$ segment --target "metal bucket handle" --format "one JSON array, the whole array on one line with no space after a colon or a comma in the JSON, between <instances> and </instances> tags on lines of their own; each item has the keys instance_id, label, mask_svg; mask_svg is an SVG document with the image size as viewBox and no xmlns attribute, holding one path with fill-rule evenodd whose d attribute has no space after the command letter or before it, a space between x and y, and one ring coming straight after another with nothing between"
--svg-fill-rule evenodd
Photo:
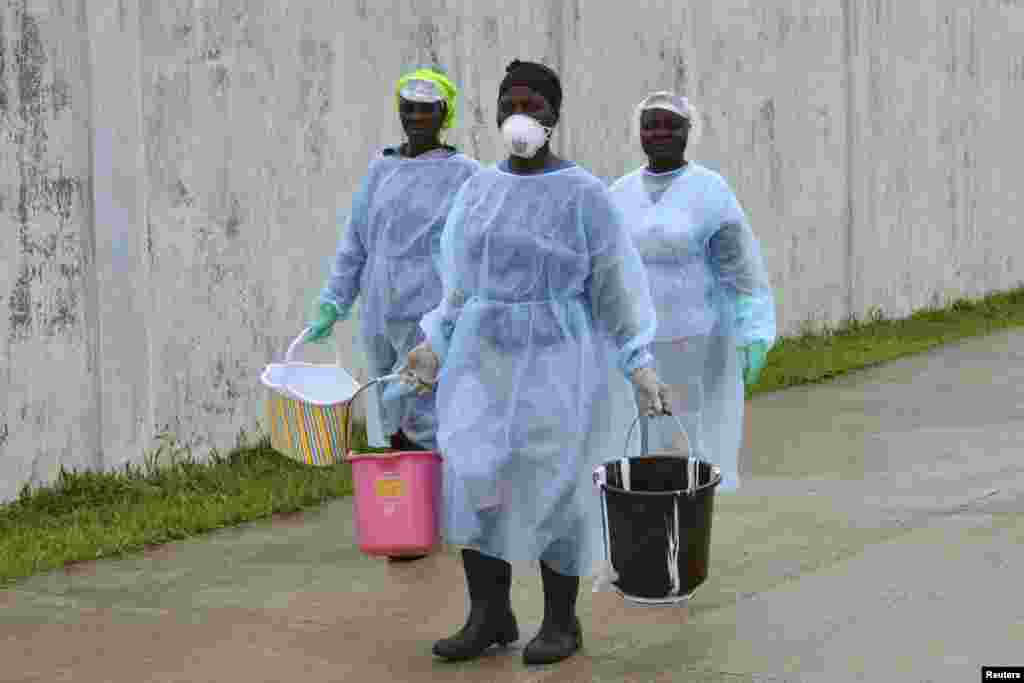
<instances>
[{"instance_id":1,"label":"metal bucket handle","mask_svg":"<svg viewBox=\"0 0 1024 683\"><path fill-rule=\"evenodd\" d=\"M292 363L296 349L304 342L306 336L312 331L312 327L305 327L300 333L291 343L288 348L285 355L285 363Z\"/></svg>"},{"instance_id":2,"label":"metal bucket handle","mask_svg":"<svg viewBox=\"0 0 1024 683\"><path fill-rule=\"evenodd\" d=\"M641 427L644 432L641 439L645 442L642 447L642 455L647 455L646 439L646 421L653 418L638 415L633 421L628 432L624 448L623 457L625 458L630 444L633 431L640 420L645 419L645 424ZM668 415L665 417L671 417L678 427L683 436L685 437L687 446L687 455L692 457L693 451L689 436L677 415Z\"/></svg>"},{"instance_id":3,"label":"metal bucket handle","mask_svg":"<svg viewBox=\"0 0 1024 683\"><path fill-rule=\"evenodd\" d=\"M693 495L697 487L698 463L694 457L692 443L689 436L677 415L667 415L673 419L686 441L687 453L687 495ZM640 419L646 420L642 426L642 456L648 456L647 441L647 421L653 418L638 415L633 421L627 435L622 459L626 459L633 431ZM595 472L595 484L597 479Z\"/></svg>"},{"instance_id":4,"label":"metal bucket handle","mask_svg":"<svg viewBox=\"0 0 1024 683\"><path fill-rule=\"evenodd\" d=\"M633 432L637 424L642 419L646 419L643 428L641 453L642 457L648 455L646 432L646 420L650 419L639 414L633 421L627 433L622 459L626 459ZM670 414L677 425L680 431L686 440L687 446L687 453L690 458L690 462L693 462L692 454L693 456L692 446L689 436L678 417ZM593 483L599 488L604 484L606 479L603 464L595 469L593 473ZM688 481L692 482L695 477L688 477Z\"/></svg>"},{"instance_id":5,"label":"metal bucket handle","mask_svg":"<svg viewBox=\"0 0 1024 683\"><path fill-rule=\"evenodd\" d=\"M356 398L366 389L379 383L388 381L399 380L402 373L407 367L403 364L397 371L370 380L356 391L348 401L344 402L345 407L344 414L344 436L346 445L350 447L351 441L352 406ZM348 458L347 453L343 457Z\"/></svg>"}]
</instances>

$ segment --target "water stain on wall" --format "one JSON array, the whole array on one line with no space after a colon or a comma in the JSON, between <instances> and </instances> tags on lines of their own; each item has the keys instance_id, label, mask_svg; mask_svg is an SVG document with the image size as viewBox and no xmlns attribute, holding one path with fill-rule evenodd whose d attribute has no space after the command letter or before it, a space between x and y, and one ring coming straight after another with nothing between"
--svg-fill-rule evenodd
<instances>
[{"instance_id":1,"label":"water stain on wall","mask_svg":"<svg viewBox=\"0 0 1024 683\"><path fill-rule=\"evenodd\" d=\"M483 21L482 33L486 46L493 49L499 45L499 27L497 18L493 16L486 16Z\"/></svg>"},{"instance_id":2,"label":"water stain on wall","mask_svg":"<svg viewBox=\"0 0 1024 683\"><path fill-rule=\"evenodd\" d=\"M227 409L234 414L234 404L241 396L238 386L238 378L246 376L240 360L236 358L231 361L232 373L228 373L224 358L218 358L215 362L211 378L211 387L218 392L223 392L223 396L226 400L226 406L224 401L216 402Z\"/></svg>"},{"instance_id":3,"label":"water stain on wall","mask_svg":"<svg viewBox=\"0 0 1024 683\"><path fill-rule=\"evenodd\" d=\"M174 183L171 190L172 206L176 208L189 208L193 207L195 203L195 199L189 189L185 184L183 180L179 178L175 184Z\"/></svg>"},{"instance_id":4,"label":"water stain on wall","mask_svg":"<svg viewBox=\"0 0 1024 683\"><path fill-rule=\"evenodd\" d=\"M1012 58L1011 60L1008 77L1010 81L1024 82L1024 56ZM2 63L0 63L0 73L2 73Z\"/></svg>"},{"instance_id":5,"label":"water stain on wall","mask_svg":"<svg viewBox=\"0 0 1024 683\"><path fill-rule=\"evenodd\" d=\"M580 0L572 0L569 6L568 10L570 14L568 30L567 35L570 40L575 41L579 41L580 29L583 18L581 4Z\"/></svg>"},{"instance_id":6,"label":"water stain on wall","mask_svg":"<svg viewBox=\"0 0 1024 683\"><path fill-rule=\"evenodd\" d=\"M193 30L193 26L190 22L186 21L175 25L172 30L172 37L178 41L186 42L191 35Z\"/></svg>"},{"instance_id":7,"label":"water stain on wall","mask_svg":"<svg viewBox=\"0 0 1024 683\"><path fill-rule=\"evenodd\" d=\"M299 98L302 120L306 121L304 135L304 146L310 169L314 173L322 173L325 167L325 159L330 141L327 117L331 111L333 75L336 61L336 55L331 41L318 41L307 38L300 41L299 52L302 64L302 73L299 83Z\"/></svg>"},{"instance_id":8,"label":"water stain on wall","mask_svg":"<svg viewBox=\"0 0 1024 683\"><path fill-rule=\"evenodd\" d=\"M225 96L230 85L230 75L227 67L223 64L215 64L210 71L210 92L213 97L218 98Z\"/></svg>"},{"instance_id":9,"label":"water stain on wall","mask_svg":"<svg viewBox=\"0 0 1024 683\"><path fill-rule=\"evenodd\" d=\"M481 139L482 131L487 131L487 125L485 119L485 113L482 105L479 99L473 99L466 102L466 106L472 118L472 124L468 127L469 143L472 157L479 159L481 155Z\"/></svg>"},{"instance_id":10,"label":"water stain on wall","mask_svg":"<svg viewBox=\"0 0 1024 683\"><path fill-rule=\"evenodd\" d=\"M34 169L23 174L18 211L20 220L18 239L22 257L21 268L8 302L11 340L25 340L30 337L34 328L45 336L51 336L78 326L81 283L83 276L80 247L77 239L68 229L72 221L73 207L82 194L81 181L67 177L59 170L56 178L37 178ZM57 218L57 231L38 236L29 229L30 222L37 216L47 214ZM50 292L49 301L33 295L33 286Z\"/></svg>"},{"instance_id":11,"label":"water stain on wall","mask_svg":"<svg viewBox=\"0 0 1024 683\"><path fill-rule=\"evenodd\" d=\"M976 20L976 14L974 10L967 10L967 29L968 33L967 40L968 44L967 49L968 53L967 70L968 76L973 79L977 79L978 75L979 50L977 41Z\"/></svg>"},{"instance_id":12,"label":"water stain on wall","mask_svg":"<svg viewBox=\"0 0 1024 683\"><path fill-rule=\"evenodd\" d=\"M440 66L441 62L438 44L439 29L431 19L423 19L420 23L415 35L415 42L431 65L436 66Z\"/></svg>"},{"instance_id":13,"label":"water stain on wall","mask_svg":"<svg viewBox=\"0 0 1024 683\"><path fill-rule=\"evenodd\" d=\"M4 16L0 12L0 114L8 112L8 104L9 98L7 89L6 74L6 57L7 53L6 36L6 32L4 22Z\"/></svg>"},{"instance_id":14,"label":"water stain on wall","mask_svg":"<svg viewBox=\"0 0 1024 683\"><path fill-rule=\"evenodd\" d=\"M682 47L669 45L662 43L658 51L658 58L668 71L673 90L678 93L685 94L689 92L689 71L685 55Z\"/></svg>"},{"instance_id":15,"label":"water stain on wall","mask_svg":"<svg viewBox=\"0 0 1024 683\"><path fill-rule=\"evenodd\" d=\"M71 107L71 85L59 73L55 75L53 83L50 87L52 107L52 114L55 119L65 110Z\"/></svg>"},{"instance_id":16,"label":"water stain on wall","mask_svg":"<svg viewBox=\"0 0 1024 683\"><path fill-rule=\"evenodd\" d=\"M869 11L872 23L876 26L883 26L892 23L892 11L890 3L886 0L872 0Z\"/></svg>"},{"instance_id":17,"label":"water stain on wall","mask_svg":"<svg viewBox=\"0 0 1024 683\"><path fill-rule=\"evenodd\" d=\"M716 36L711 45L711 66L720 67L725 64L726 60L727 45L725 39L720 36Z\"/></svg>"},{"instance_id":18,"label":"water stain on wall","mask_svg":"<svg viewBox=\"0 0 1024 683\"><path fill-rule=\"evenodd\" d=\"M806 266L804 264L806 255L801 247L800 239L795 235L792 235L789 240L789 248L787 251L788 276L791 281L798 281L806 270Z\"/></svg>"},{"instance_id":19,"label":"water stain on wall","mask_svg":"<svg viewBox=\"0 0 1024 683\"><path fill-rule=\"evenodd\" d=\"M36 133L43 125L41 114L43 95L43 71L47 60L45 48L40 38L38 25L34 18L23 9L21 15L20 38L16 44L15 55L20 106L22 122L36 127Z\"/></svg>"},{"instance_id":20,"label":"water stain on wall","mask_svg":"<svg viewBox=\"0 0 1024 683\"><path fill-rule=\"evenodd\" d=\"M12 142L19 147L18 163L17 241L21 258L13 289L8 298L10 340L28 340L35 330L47 337L77 325L82 272L80 245L68 229L82 192L82 180L65 173L61 162L53 170L47 158L48 122L71 104L70 89L65 81L58 76L46 83L47 55L35 18L26 11L26 2L14 11L20 35L14 47L14 64L18 103L9 131ZM39 216L56 217L56 230L40 228ZM53 220L42 224L49 227Z\"/></svg>"},{"instance_id":21,"label":"water stain on wall","mask_svg":"<svg viewBox=\"0 0 1024 683\"><path fill-rule=\"evenodd\" d=\"M226 42L218 26L219 3L213 3L212 6L201 6L199 13L199 19L200 33L199 58L206 61L215 61L221 58Z\"/></svg>"},{"instance_id":22,"label":"water stain on wall","mask_svg":"<svg viewBox=\"0 0 1024 683\"><path fill-rule=\"evenodd\" d=\"M768 149L768 171L771 201L774 208L779 209L785 205L785 200L783 196L782 175L782 159L777 146L776 111L774 98L769 97L761 105L757 122L755 124L758 130L760 138Z\"/></svg>"},{"instance_id":23,"label":"water stain on wall","mask_svg":"<svg viewBox=\"0 0 1024 683\"><path fill-rule=\"evenodd\" d=\"M884 67L881 57L877 54L872 54L869 59L868 70L868 117L870 121L872 136L881 139L887 134L884 125L887 101L882 86Z\"/></svg>"},{"instance_id":24,"label":"water stain on wall","mask_svg":"<svg viewBox=\"0 0 1024 683\"><path fill-rule=\"evenodd\" d=\"M229 239L233 239L239 235L239 227L243 222L241 205L237 197L232 197L229 214L225 222L225 234Z\"/></svg>"},{"instance_id":25,"label":"water stain on wall","mask_svg":"<svg viewBox=\"0 0 1024 683\"><path fill-rule=\"evenodd\" d=\"M777 17L778 21L778 37L776 45L778 48L782 48L790 37L796 23L796 18L790 13L780 10Z\"/></svg>"},{"instance_id":26,"label":"water stain on wall","mask_svg":"<svg viewBox=\"0 0 1024 683\"><path fill-rule=\"evenodd\" d=\"M23 267L16 279L12 292L8 297L9 317L9 341L23 340L28 339L32 321L31 312L32 307L31 286L33 275L30 267Z\"/></svg>"},{"instance_id":27,"label":"water stain on wall","mask_svg":"<svg viewBox=\"0 0 1024 683\"><path fill-rule=\"evenodd\" d=\"M145 248L150 266L155 265L155 249L153 233L153 224L151 219L147 214L146 222Z\"/></svg>"}]
</instances>

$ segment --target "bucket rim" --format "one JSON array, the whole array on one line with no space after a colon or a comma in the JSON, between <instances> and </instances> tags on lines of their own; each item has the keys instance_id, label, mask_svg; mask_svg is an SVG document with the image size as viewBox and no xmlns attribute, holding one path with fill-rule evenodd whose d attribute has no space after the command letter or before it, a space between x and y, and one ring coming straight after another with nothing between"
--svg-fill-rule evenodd
<instances>
[{"instance_id":1,"label":"bucket rim","mask_svg":"<svg viewBox=\"0 0 1024 683\"><path fill-rule=\"evenodd\" d=\"M309 399L292 393L285 387L276 387L267 385L266 388L272 393L284 399L317 408L327 409L331 409L339 407L348 407L351 401L321 402Z\"/></svg>"},{"instance_id":2,"label":"bucket rim","mask_svg":"<svg viewBox=\"0 0 1024 683\"><path fill-rule=\"evenodd\" d=\"M712 470L712 475L709 481L695 487L691 494L685 489L679 489L668 491L647 491L629 490L614 486L608 484L601 475L607 466L620 462L620 460L612 460L604 462L594 470L594 483L600 490L609 490L632 495L649 496L677 496L694 495L707 489L712 489L721 483L722 475L720 467L708 461L697 458L693 458L699 464L705 464L710 466ZM650 455L625 458L630 461L647 459L664 460L687 460L692 456L679 456L657 455Z\"/></svg>"},{"instance_id":3,"label":"bucket rim","mask_svg":"<svg viewBox=\"0 0 1024 683\"><path fill-rule=\"evenodd\" d=\"M349 451L346 456L345 460L351 462L361 460L384 460L397 459L406 456L429 456L441 463L443 459L439 452L426 450L418 451L405 450L379 453L358 453L354 451Z\"/></svg>"},{"instance_id":4,"label":"bucket rim","mask_svg":"<svg viewBox=\"0 0 1024 683\"><path fill-rule=\"evenodd\" d=\"M300 361L287 361L278 363L271 363L266 366L260 376L261 383L269 390L285 398L320 408L332 408L352 403L359 388L359 384L345 369L338 365L326 363L312 363ZM356 394L342 400L320 400L301 395L291 389L288 382L278 384L271 380L271 371L289 371L293 373L312 369L320 372L327 370L335 372L339 371L346 377L354 382L357 388Z\"/></svg>"}]
</instances>

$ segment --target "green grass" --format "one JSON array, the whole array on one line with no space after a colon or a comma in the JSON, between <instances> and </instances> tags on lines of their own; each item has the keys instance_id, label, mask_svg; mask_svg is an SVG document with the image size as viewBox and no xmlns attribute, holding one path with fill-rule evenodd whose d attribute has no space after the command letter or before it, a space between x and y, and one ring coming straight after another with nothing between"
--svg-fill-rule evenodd
<instances>
[{"instance_id":1,"label":"green grass","mask_svg":"<svg viewBox=\"0 0 1024 683\"><path fill-rule=\"evenodd\" d=\"M317 468L301 465L278 455L265 439L258 444L239 448L224 456L213 453L204 463L166 442L143 465L105 473L62 471L54 485L31 490L26 486L16 501L0 506L0 585L71 563L125 554L228 526L317 506L328 500L352 493L351 469L348 464ZM365 429L355 424L353 437L357 445L366 444Z\"/></svg>"},{"instance_id":2,"label":"green grass","mask_svg":"<svg viewBox=\"0 0 1024 683\"><path fill-rule=\"evenodd\" d=\"M141 466L108 473L62 472L55 485L24 491L17 501L0 506L0 585L70 563L134 552L151 546L274 515L302 510L351 493L350 467L344 464L328 468L305 467L279 456L266 441L200 462L167 442ZM976 301L959 301L944 309L920 312L906 319L890 320L877 312L867 321L852 320L838 328L814 331L781 340L771 352L760 382L748 395L825 381L846 373L930 349L939 345L1024 325L1024 291L1023 287ZM355 435L358 450L367 450L365 430L360 424Z\"/></svg>"},{"instance_id":3,"label":"green grass","mask_svg":"<svg viewBox=\"0 0 1024 683\"><path fill-rule=\"evenodd\" d=\"M796 337L782 338L770 352L767 364L757 385L747 389L747 397L795 386L824 382L847 373L881 364L895 359L920 353L944 344L1024 325L1024 286L996 294L974 301L961 299L946 307L920 311L907 318L889 319L878 309L866 321L850 320L838 328L808 331Z\"/></svg>"}]
</instances>

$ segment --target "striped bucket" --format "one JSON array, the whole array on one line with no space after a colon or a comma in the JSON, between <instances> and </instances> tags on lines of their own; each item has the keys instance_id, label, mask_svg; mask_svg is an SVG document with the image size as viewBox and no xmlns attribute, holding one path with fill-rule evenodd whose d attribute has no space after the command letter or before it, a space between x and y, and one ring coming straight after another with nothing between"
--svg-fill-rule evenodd
<instances>
[{"instance_id":1,"label":"striped bucket","mask_svg":"<svg viewBox=\"0 0 1024 683\"><path fill-rule=\"evenodd\" d=\"M289 458L308 465L319 466L331 466L342 461L349 449L350 437L350 420L348 415L352 405L345 403L329 406L318 406L271 391L266 403L266 415L270 431L272 448Z\"/></svg>"},{"instance_id":2,"label":"striped bucket","mask_svg":"<svg viewBox=\"0 0 1024 683\"><path fill-rule=\"evenodd\" d=\"M292 343L287 352L283 363L272 363L263 371L261 381L269 390L265 413L273 448L290 459L312 466L329 466L342 462L350 449L351 441L351 413L353 400L361 386L339 365L295 362L292 357L308 331L304 330Z\"/></svg>"}]
</instances>

